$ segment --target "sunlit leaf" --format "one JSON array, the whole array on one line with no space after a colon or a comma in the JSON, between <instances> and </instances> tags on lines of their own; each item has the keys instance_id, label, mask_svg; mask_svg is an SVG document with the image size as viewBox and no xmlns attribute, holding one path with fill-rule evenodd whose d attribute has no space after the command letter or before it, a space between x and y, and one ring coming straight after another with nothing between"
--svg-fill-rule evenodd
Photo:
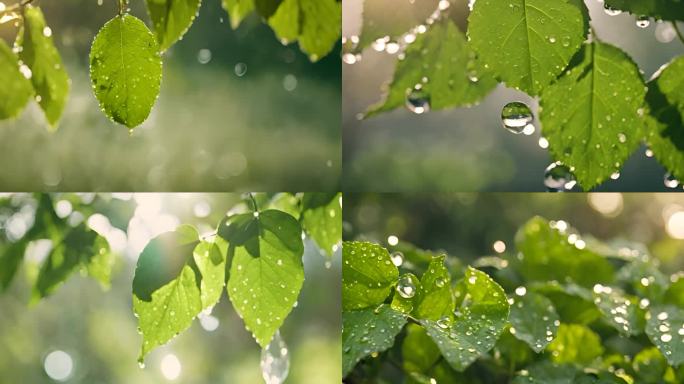
<instances>
[{"instance_id":1,"label":"sunlit leaf","mask_svg":"<svg viewBox=\"0 0 684 384\"><path fill-rule=\"evenodd\" d=\"M589 328L585 326L577 324L566 324L562 323L558 329L557 336L547 347L547 351L552 353L551 359L556 363L562 364L565 363L590 364L593 360L602 355L604 350L599 336Z\"/></svg>"},{"instance_id":2,"label":"sunlit leaf","mask_svg":"<svg viewBox=\"0 0 684 384\"><path fill-rule=\"evenodd\" d=\"M20 68L17 57L7 45L4 40L0 40L0 84L3 84L0 88L0 119L14 118L23 110L33 92L31 83L19 69Z\"/></svg>"},{"instance_id":3,"label":"sunlit leaf","mask_svg":"<svg viewBox=\"0 0 684 384\"><path fill-rule=\"evenodd\" d=\"M454 299L451 290L451 277L445 265L446 255L433 258L429 265L427 271L422 275L420 288L417 292L416 305L413 314L418 319L438 320L445 316L451 316L454 309Z\"/></svg>"},{"instance_id":4,"label":"sunlit leaf","mask_svg":"<svg viewBox=\"0 0 684 384\"><path fill-rule=\"evenodd\" d=\"M302 224L305 231L327 255L331 257L342 240L342 218L341 193L305 193L302 199Z\"/></svg>"},{"instance_id":5,"label":"sunlit leaf","mask_svg":"<svg viewBox=\"0 0 684 384\"><path fill-rule=\"evenodd\" d=\"M199 10L201 4L201 0L146 0L147 7L157 39L160 51L165 51L177 41L182 38L192 24Z\"/></svg>"},{"instance_id":6,"label":"sunlit leaf","mask_svg":"<svg viewBox=\"0 0 684 384\"><path fill-rule=\"evenodd\" d=\"M521 296L515 296L511 307L509 319L514 330L514 336L528 344L535 352L539 353L555 338L559 324L559 318L551 301L542 295L532 292L528 292Z\"/></svg>"},{"instance_id":7,"label":"sunlit leaf","mask_svg":"<svg viewBox=\"0 0 684 384\"><path fill-rule=\"evenodd\" d=\"M344 242L343 247L342 280L342 303L345 310L361 309L381 304L389 295L399 275L397 267L393 264L386 249L378 245L366 242Z\"/></svg>"},{"instance_id":8,"label":"sunlit leaf","mask_svg":"<svg viewBox=\"0 0 684 384\"><path fill-rule=\"evenodd\" d=\"M250 14L254 11L254 0L222 0L222 5L224 9L229 14L230 20L231 28L235 29L239 27L243 20Z\"/></svg>"}]
</instances>

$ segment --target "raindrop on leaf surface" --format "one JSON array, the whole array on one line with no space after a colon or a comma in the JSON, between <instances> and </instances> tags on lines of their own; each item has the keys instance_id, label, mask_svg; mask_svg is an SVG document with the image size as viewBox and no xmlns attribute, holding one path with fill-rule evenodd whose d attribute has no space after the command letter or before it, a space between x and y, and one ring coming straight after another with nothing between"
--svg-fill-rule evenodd
<instances>
[{"instance_id":1,"label":"raindrop on leaf surface","mask_svg":"<svg viewBox=\"0 0 684 384\"><path fill-rule=\"evenodd\" d=\"M412 112L416 114L422 114L430 110L430 97L428 93L423 89L421 84L417 84L413 89L408 91L406 95L406 107Z\"/></svg>"},{"instance_id":2,"label":"raindrop on leaf surface","mask_svg":"<svg viewBox=\"0 0 684 384\"><path fill-rule=\"evenodd\" d=\"M399 280L396 289L400 296L407 299L414 297L416 292L416 288L409 275L403 275Z\"/></svg>"}]
</instances>

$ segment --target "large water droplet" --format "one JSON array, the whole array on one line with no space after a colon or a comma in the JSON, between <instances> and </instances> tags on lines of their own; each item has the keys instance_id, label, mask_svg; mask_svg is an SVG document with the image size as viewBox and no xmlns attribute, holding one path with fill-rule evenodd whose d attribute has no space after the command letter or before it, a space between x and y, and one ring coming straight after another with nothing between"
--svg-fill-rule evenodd
<instances>
[{"instance_id":1,"label":"large water droplet","mask_svg":"<svg viewBox=\"0 0 684 384\"><path fill-rule=\"evenodd\" d=\"M646 28L650 25L650 21L648 17L644 16L642 16L637 19L636 24L639 28Z\"/></svg>"},{"instance_id":2,"label":"large water droplet","mask_svg":"<svg viewBox=\"0 0 684 384\"><path fill-rule=\"evenodd\" d=\"M396 251L397 252L393 252L390 256L393 264L398 267L402 265L404 260L404 257L402 252Z\"/></svg>"},{"instance_id":3,"label":"large water droplet","mask_svg":"<svg viewBox=\"0 0 684 384\"><path fill-rule=\"evenodd\" d=\"M604 10L607 15L612 16L616 16L622 13L622 11L611 7L607 4L604 4Z\"/></svg>"},{"instance_id":4,"label":"large water droplet","mask_svg":"<svg viewBox=\"0 0 684 384\"><path fill-rule=\"evenodd\" d=\"M281 337L279 331L277 331L268 346L262 350L260 364L262 372L262 376L266 384L282 384L288 376L290 364L289 353L287 346Z\"/></svg>"},{"instance_id":5,"label":"large water droplet","mask_svg":"<svg viewBox=\"0 0 684 384\"><path fill-rule=\"evenodd\" d=\"M556 162L549 165L546 169L544 179L544 184L550 192L562 192L572 190L576 184L576 179L574 175L568 167L559 162Z\"/></svg>"},{"instance_id":6,"label":"large water droplet","mask_svg":"<svg viewBox=\"0 0 684 384\"><path fill-rule=\"evenodd\" d=\"M673 189L678 187L679 185L679 181L670 173L666 173L664 177L664 185L668 188L669 188Z\"/></svg>"},{"instance_id":7,"label":"large water droplet","mask_svg":"<svg viewBox=\"0 0 684 384\"><path fill-rule=\"evenodd\" d=\"M447 281L446 278L442 277L440 277L435 280L435 285L439 288L441 288L445 286Z\"/></svg>"},{"instance_id":8,"label":"large water droplet","mask_svg":"<svg viewBox=\"0 0 684 384\"><path fill-rule=\"evenodd\" d=\"M407 299L414 297L416 292L416 288L412 280L409 275L403 275L399 280L396 289L400 296Z\"/></svg>"},{"instance_id":9,"label":"large water droplet","mask_svg":"<svg viewBox=\"0 0 684 384\"><path fill-rule=\"evenodd\" d=\"M451 319L447 316L440 318L436 323L439 328L444 329L448 329L451 324Z\"/></svg>"},{"instance_id":10,"label":"large water droplet","mask_svg":"<svg viewBox=\"0 0 684 384\"><path fill-rule=\"evenodd\" d=\"M505 105L502 110L501 115L502 122L504 127L511 132L517 134L523 133L525 131L530 132L528 131L534 132L534 127L529 128L534 119L533 115L529 107L525 103L519 102L512 102Z\"/></svg>"},{"instance_id":11,"label":"large water droplet","mask_svg":"<svg viewBox=\"0 0 684 384\"><path fill-rule=\"evenodd\" d=\"M423 88L421 84L417 84L414 88L408 91L406 97L406 107L412 112L416 114L422 114L429 111L430 107L430 98Z\"/></svg>"}]
</instances>

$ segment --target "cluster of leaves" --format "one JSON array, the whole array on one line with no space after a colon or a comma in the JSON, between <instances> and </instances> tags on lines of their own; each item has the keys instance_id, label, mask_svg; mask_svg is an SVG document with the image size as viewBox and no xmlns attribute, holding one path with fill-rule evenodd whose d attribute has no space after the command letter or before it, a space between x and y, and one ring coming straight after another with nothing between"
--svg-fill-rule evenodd
<instances>
[{"instance_id":1,"label":"cluster of leaves","mask_svg":"<svg viewBox=\"0 0 684 384\"><path fill-rule=\"evenodd\" d=\"M473 105L480 101L500 83L539 98L542 135L548 140L551 156L572 169L580 185L587 190L599 185L621 169L628 157L645 141L658 160L678 179L684 179L684 134L682 122L684 114L684 56L677 57L646 82L633 60L619 48L601 40L590 29L590 16L583 0L542 1L528 0L471 0L467 25L460 25L459 17L468 12L464 1L452 1L446 8L443 1L399 2L399 16L388 21L379 10L388 6L387 0L365 0L364 25L357 49L362 49L375 41L403 41L410 42L400 54L394 76L384 100L367 111L368 116L402 107L412 98L420 98L431 110ZM605 0L606 8L634 13L637 17L671 20L677 29L676 20L684 21L684 5L678 0ZM426 8L439 10L432 14L419 11Z\"/></svg>"},{"instance_id":2,"label":"cluster of leaves","mask_svg":"<svg viewBox=\"0 0 684 384\"><path fill-rule=\"evenodd\" d=\"M343 374L347 383L385 382L434 383L681 383L684 375L684 272L669 278L659 271L656 263L641 246L634 244L603 243L589 237L583 238L563 221L553 222L534 216L518 230L515 240L518 253L481 257L465 268L458 259L401 243L388 249L369 242L343 242Z\"/></svg>"},{"instance_id":3,"label":"cluster of leaves","mask_svg":"<svg viewBox=\"0 0 684 384\"><path fill-rule=\"evenodd\" d=\"M220 300L225 285L230 300L259 345L266 347L296 304L304 279L304 270L302 262L304 233L310 237L324 255L331 258L341 242L341 195L334 193L315 193L295 194L282 193L271 196L258 196L238 205L230 213L219 223L215 234L203 237L191 225L182 225L172 232L163 233L149 242L139 256L132 285L133 307L143 339L139 360L142 364L146 354L154 348L164 344L189 327L196 316L211 308ZM46 239L53 241L51 251L43 262L34 284L34 299L39 299L50 293L74 271L82 270L108 287L114 259L105 239L81 222L76 225L58 217L50 195L41 194L32 227L19 241L2 243L0 257L0 289L8 287L24 256L27 246ZM78 213L84 217L92 212L88 208Z\"/></svg>"},{"instance_id":4,"label":"cluster of leaves","mask_svg":"<svg viewBox=\"0 0 684 384\"><path fill-rule=\"evenodd\" d=\"M153 31L140 19L127 13L128 0L119 0L120 13L104 25L94 39L90 54L90 75L93 91L103 111L110 119L131 129L143 123L148 117L159 94L162 76L162 54L183 37L193 23L201 4L201 0L145 0ZM0 76L3 86L0 90L0 120L17 117L33 96L42 109L51 129L56 129L68 97L70 82L41 9L30 4L34 0L23 0L0 11L0 16L17 19L19 30L13 49L0 39ZM230 14L232 27L236 29L244 18L255 12L269 24L284 45L298 40L301 49L313 62L328 54L334 46L340 34L341 6L337 0L223 0L223 7Z\"/></svg>"}]
</instances>

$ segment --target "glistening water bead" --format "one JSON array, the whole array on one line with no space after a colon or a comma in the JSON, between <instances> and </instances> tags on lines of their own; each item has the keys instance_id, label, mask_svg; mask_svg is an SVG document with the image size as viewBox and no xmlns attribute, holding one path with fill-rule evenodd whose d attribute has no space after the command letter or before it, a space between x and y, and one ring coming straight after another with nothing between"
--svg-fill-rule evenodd
<instances>
[{"instance_id":1,"label":"glistening water bead","mask_svg":"<svg viewBox=\"0 0 684 384\"><path fill-rule=\"evenodd\" d=\"M430 98L428 93L423 89L422 84L417 84L414 88L407 91L406 96L406 101L405 105L410 111L416 114L422 114L430 110Z\"/></svg>"},{"instance_id":2,"label":"glistening water bead","mask_svg":"<svg viewBox=\"0 0 684 384\"><path fill-rule=\"evenodd\" d=\"M529 107L525 103L519 102L511 102L504 106L501 113L501 118L503 126L509 131L515 134L519 134L528 131L534 132L534 129L529 127L535 119Z\"/></svg>"},{"instance_id":3,"label":"glistening water bead","mask_svg":"<svg viewBox=\"0 0 684 384\"><path fill-rule=\"evenodd\" d=\"M290 364L289 353L287 346L281 337L279 331L277 331L268 346L262 350L260 366L262 371L262 375L266 384L282 384L288 376Z\"/></svg>"},{"instance_id":4,"label":"glistening water bead","mask_svg":"<svg viewBox=\"0 0 684 384\"><path fill-rule=\"evenodd\" d=\"M409 299L415 296L416 288L412 280L409 275L403 275L399 280L396 289L400 296L406 299Z\"/></svg>"},{"instance_id":5,"label":"glistening water bead","mask_svg":"<svg viewBox=\"0 0 684 384\"><path fill-rule=\"evenodd\" d=\"M563 192L571 190L576 184L576 179L570 168L560 162L556 162L549 165L545 171L544 180L544 184L550 192Z\"/></svg>"}]
</instances>

